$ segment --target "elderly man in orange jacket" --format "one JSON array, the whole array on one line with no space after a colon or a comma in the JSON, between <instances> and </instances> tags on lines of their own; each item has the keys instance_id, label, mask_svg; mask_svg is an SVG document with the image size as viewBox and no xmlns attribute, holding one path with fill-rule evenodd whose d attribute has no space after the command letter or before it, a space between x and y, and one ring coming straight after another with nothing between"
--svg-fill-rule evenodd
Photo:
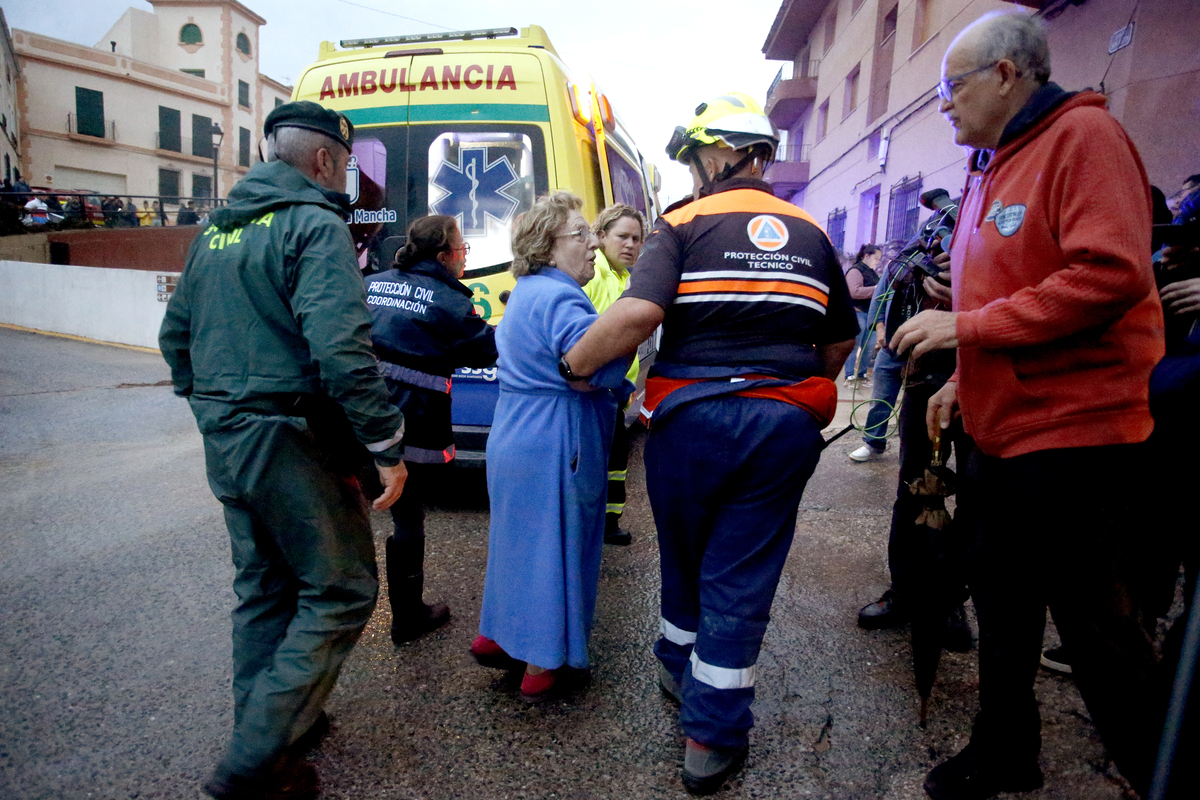
<instances>
[{"instance_id":1,"label":"elderly man in orange jacket","mask_svg":"<svg viewBox=\"0 0 1200 800\"><path fill-rule=\"evenodd\" d=\"M1164 352L1162 312L1150 267L1150 192L1145 172L1130 137L1105 109L1105 97L1090 91L1068 93L1049 81L1049 51L1045 35L1033 17L1003 13L978 20L957 37L943 59L940 109L955 130L955 142L975 149L951 249L953 312L926 311L899 328L890 345L898 352L958 347L958 371L928 403L930 436L959 413L979 449L966 466L964 490L974 491L980 520L971 580L980 629L980 708L968 747L930 772L924 788L936 800L975 799L1040 787L1040 721L1033 689L1047 607L1051 609L1087 706L1113 759L1135 788L1144 794L1154 762L1153 650L1133 611L1127 575L1137 492L1118 476L1136 472L1153 425L1148 406L1148 376Z\"/></svg>"}]
</instances>

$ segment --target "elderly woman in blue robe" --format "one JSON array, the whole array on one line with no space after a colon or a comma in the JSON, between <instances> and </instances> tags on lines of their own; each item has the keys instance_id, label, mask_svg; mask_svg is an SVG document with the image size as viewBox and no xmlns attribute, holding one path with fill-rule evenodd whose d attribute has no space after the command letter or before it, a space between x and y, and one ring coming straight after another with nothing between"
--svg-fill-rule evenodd
<instances>
[{"instance_id":1,"label":"elderly woman in blue robe","mask_svg":"<svg viewBox=\"0 0 1200 800\"><path fill-rule=\"evenodd\" d=\"M612 362L585 383L569 381L560 370L560 360L598 316L582 288L594 275L594 253L599 243L581 213L582 201L567 192L540 199L514 226L512 270L517 279L496 336L500 393L486 450L491 511L488 558L479 635L470 649L481 664L503 667L526 664L520 695L530 703L542 700L568 687L573 671L588 667L588 642L594 614L604 529L608 458L617 403L612 390L627 391L625 359Z\"/></svg>"}]
</instances>

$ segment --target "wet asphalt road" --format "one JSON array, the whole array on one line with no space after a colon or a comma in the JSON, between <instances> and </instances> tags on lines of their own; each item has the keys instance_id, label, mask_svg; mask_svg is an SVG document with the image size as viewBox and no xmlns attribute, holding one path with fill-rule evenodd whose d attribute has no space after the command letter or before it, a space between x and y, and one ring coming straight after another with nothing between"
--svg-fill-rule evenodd
<instances>
[{"instance_id":1,"label":"wet asphalt road","mask_svg":"<svg viewBox=\"0 0 1200 800\"><path fill-rule=\"evenodd\" d=\"M188 408L167 386L168 370L158 354L0 328L0 799L195 798L232 725L229 618L234 601L229 548L219 506L205 484L201 442ZM651 647L657 631L658 566L653 524L645 496L639 438L631 458L626 526L635 536L631 548L605 548L592 650L594 682L564 701L528 708L501 674L476 666L466 651L476 631L486 553L488 514L481 473L464 472L448 498L428 516L427 595L450 603L454 617L446 628L400 649L391 645L385 585L375 614L327 706L336 728L312 757L324 784L323 798L683 798L678 776L684 744L675 709L656 688ZM751 754L746 768L718 797L921 799L925 771L964 745L977 698L976 654L945 654L925 731L917 725L908 629L868 633L855 628L855 613L887 588L886 534L897 465L894 446L882 461L855 465L844 455L859 443L849 435L828 449L807 491L761 655ZM1043 673L1037 683L1043 718L1045 788L1021 798L1113 800L1127 796L1069 679ZM373 521L380 557L391 519L377 513Z\"/></svg>"}]
</instances>

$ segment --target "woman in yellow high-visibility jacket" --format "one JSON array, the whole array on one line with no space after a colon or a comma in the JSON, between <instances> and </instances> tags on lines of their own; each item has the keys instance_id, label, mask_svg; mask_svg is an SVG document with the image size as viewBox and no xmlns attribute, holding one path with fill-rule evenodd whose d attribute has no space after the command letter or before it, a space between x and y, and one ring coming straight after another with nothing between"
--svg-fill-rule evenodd
<instances>
[{"instance_id":1,"label":"woman in yellow high-visibility jacket","mask_svg":"<svg viewBox=\"0 0 1200 800\"><path fill-rule=\"evenodd\" d=\"M645 218L639 211L629 205L617 203L602 210L591 227L601 242L595 254L595 277L583 287L598 313L602 313L628 288L631 268L640 254L647 230ZM613 444L610 453L608 480L608 496L606 510L605 543L624 546L631 544L631 535L619 527L620 518L624 510L626 497L625 482L627 471L629 443L624 421L624 408L618 408ZM635 384L640 366L636 354L626 378Z\"/></svg>"}]
</instances>

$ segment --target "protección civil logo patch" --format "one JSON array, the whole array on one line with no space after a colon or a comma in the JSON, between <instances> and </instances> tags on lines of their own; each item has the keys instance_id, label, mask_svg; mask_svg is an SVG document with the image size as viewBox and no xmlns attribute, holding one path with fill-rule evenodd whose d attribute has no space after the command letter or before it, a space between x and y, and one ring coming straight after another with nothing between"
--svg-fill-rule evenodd
<instances>
[{"instance_id":1,"label":"protecci\u00f3n civil logo patch","mask_svg":"<svg viewBox=\"0 0 1200 800\"><path fill-rule=\"evenodd\" d=\"M750 220L747 227L747 233L751 243L760 250L771 252L778 251L787 244L789 237L788 231L782 220L770 215L759 215Z\"/></svg>"}]
</instances>

